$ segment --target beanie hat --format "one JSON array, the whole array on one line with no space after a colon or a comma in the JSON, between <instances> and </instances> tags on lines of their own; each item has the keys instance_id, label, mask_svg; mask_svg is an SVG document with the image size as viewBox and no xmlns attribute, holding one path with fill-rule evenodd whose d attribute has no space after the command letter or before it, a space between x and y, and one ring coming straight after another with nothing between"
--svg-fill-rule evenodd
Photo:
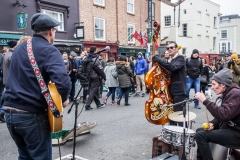
<instances>
[{"instance_id":1,"label":"beanie hat","mask_svg":"<svg viewBox=\"0 0 240 160\"><path fill-rule=\"evenodd\" d=\"M199 54L199 51L196 49L195 48L192 52L192 54L197 53Z\"/></svg>"},{"instance_id":2,"label":"beanie hat","mask_svg":"<svg viewBox=\"0 0 240 160\"><path fill-rule=\"evenodd\" d=\"M231 70L227 69L229 68L225 68L219 71L219 72L214 75L213 76L211 79L211 80L215 80L220 83L223 84L225 84L227 86L231 86L233 77L232 78L232 74Z\"/></svg>"},{"instance_id":3,"label":"beanie hat","mask_svg":"<svg viewBox=\"0 0 240 160\"><path fill-rule=\"evenodd\" d=\"M139 53L137 54L142 56L142 52L137 52Z\"/></svg>"},{"instance_id":4,"label":"beanie hat","mask_svg":"<svg viewBox=\"0 0 240 160\"><path fill-rule=\"evenodd\" d=\"M123 55L120 55L118 59L120 61L125 61L126 62L127 61L127 57Z\"/></svg>"},{"instance_id":5,"label":"beanie hat","mask_svg":"<svg viewBox=\"0 0 240 160\"><path fill-rule=\"evenodd\" d=\"M13 41L15 40L11 41L8 41L7 43L10 48L14 48L17 44L17 41Z\"/></svg>"}]
</instances>

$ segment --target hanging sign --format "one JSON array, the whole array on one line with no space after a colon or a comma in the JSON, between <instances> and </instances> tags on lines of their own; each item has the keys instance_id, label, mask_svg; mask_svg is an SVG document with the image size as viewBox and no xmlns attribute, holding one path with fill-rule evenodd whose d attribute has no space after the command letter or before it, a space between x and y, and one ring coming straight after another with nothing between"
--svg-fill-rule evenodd
<instances>
[{"instance_id":1,"label":"hanging sign","mask_svg":"<svg viewBox=\"0 0 240 160\"><path fill-rule=\"evenodd\" d=\"M18 29L26 29L27 27L27 14L23 12L21 12L17 14L17 23Z\"/></svg>"}]
</instances>

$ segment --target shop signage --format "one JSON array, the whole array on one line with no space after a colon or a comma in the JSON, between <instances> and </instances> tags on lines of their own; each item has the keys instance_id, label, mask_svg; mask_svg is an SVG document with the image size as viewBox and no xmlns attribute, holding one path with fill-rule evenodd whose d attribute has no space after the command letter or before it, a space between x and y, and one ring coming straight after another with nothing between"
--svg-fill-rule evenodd
<instances>
[{"instance_id":1,"label":"shop signage","mask_svg":"<svg viewBox=\"0 0 240 160\"><path fill-rule=\"evenodd\" d=\"M0 45L3 46L3 45L6 46L8 45L7 42L10 41L14 40L19 41L16 39L12 39L0 38Z\"/></svg>"},{"instance_id":2,"label":"shop signage","mask_svg":"<svg viewBox=\"0 0 240 160\"><path fill-rule=\"evenodd\" d=\"M76 29L76 38L79 39L84 39L84 26L77 26Z\"/></svg>"},{"instance_id":3,"label":"shop signage","mask_svg":"<svg viewBox=\"0 0 240 160\"><path fill-rule=\"evenodd\" d=\"M26 29L27 27L27 14L23 12L21 12L17 14L17 25L18 29Z\"/></svg>"}]
</instances>

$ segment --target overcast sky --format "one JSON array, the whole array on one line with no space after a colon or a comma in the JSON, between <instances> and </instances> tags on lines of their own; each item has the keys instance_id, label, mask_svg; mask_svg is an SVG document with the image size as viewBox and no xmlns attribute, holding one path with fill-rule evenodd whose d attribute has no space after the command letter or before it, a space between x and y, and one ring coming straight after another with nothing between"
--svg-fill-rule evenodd
<instances>
[{"instance_id":1,"label":"overcast sky","mask_svg":"<svg viewBox=\"0 0 240 160\"><path fill-rule=\"evenodd\" d=\"M240 0L211 0L211 1L216 3L220 5L220 12L223 16L225 15L236 14L240 15L240 8L239 10L240 4Z\"/></svg>"}]
</instances>

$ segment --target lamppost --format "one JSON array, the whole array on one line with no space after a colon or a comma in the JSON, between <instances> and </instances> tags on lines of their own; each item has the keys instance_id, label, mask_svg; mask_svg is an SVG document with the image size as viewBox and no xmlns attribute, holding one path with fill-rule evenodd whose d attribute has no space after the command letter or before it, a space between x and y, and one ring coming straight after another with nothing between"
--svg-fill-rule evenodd
<instances>
[{"instance_id":1,"label":"lamppost","mask_svg":"<svg viewBox=\"0 0 240 160\"><path fill-rule=\"evenodd\" d=\"M148 0L148 17L146 21L145 21L147 25L146 27L147 29L148 40L152 33L152 0ZM148 41L147 46L147 53L149 56L150 52L150 44Z\"/></svg>"}]
</instances>

